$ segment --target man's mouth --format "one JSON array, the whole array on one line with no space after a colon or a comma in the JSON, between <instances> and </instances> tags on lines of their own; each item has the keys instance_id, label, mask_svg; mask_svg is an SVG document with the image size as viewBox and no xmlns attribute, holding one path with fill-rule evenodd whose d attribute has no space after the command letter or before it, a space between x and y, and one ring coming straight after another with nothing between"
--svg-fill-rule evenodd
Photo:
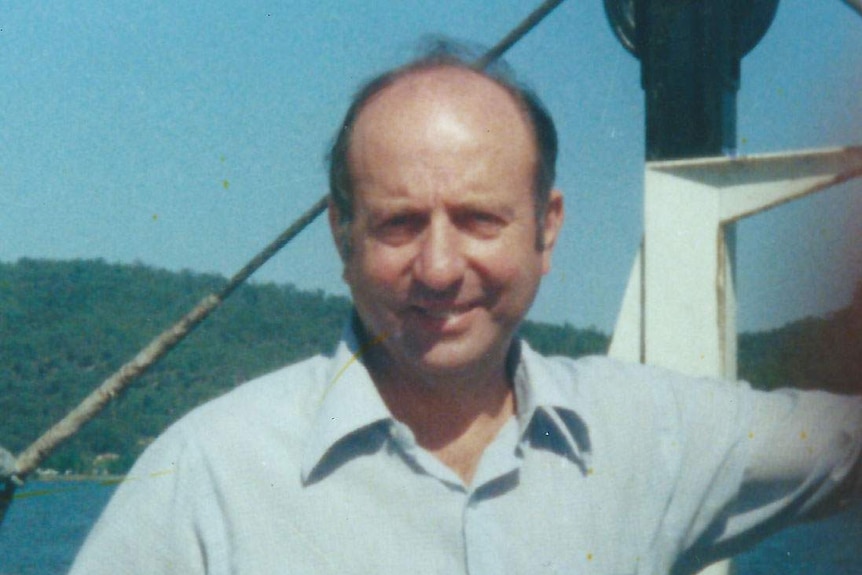
<instances>
[{"instance_id":1,"label":"man's mouth","mask_svg":"<svg viewBox=\"0 0 862 575\"><path fill-rule=\"evenodd\" d=\"M426 309L422 312L433 319L446 320L456 316L463 312L462 310L450 309Z\"/></svg>"},{"instance_id":2,"label":"man's mouth","mask_svg":"<svg viewBox=\"0 0 862 575\"><path fill-rule=\"evenodd\" d=\"M430 320L440 322L451 322L463 316L475 308L471 305L441 306L434 305L434 306L423 305L419 304L411 307L412 310L419 315Z\"/></svg>"}]
</instances>

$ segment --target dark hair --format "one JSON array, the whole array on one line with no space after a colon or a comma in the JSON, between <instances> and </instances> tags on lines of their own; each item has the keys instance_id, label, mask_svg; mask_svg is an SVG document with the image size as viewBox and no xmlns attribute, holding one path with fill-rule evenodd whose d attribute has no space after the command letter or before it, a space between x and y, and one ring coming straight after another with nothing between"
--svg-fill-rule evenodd
<instances>
[{"instance_id":1,"label":"dark hair","mask_svg":"<svg viewBox=\"0 0 862 575\"><path fill-rule=\"evenodd\" d=\"M418 72L440 67L450 67L470 70L491 80L509 93L525 113L531 125L537 149L537 162L534 187L534 197L537 222L537 248L543 247L542 222L556 174L557 134L553 120L542 102L533 91L516 80L510 67L499 59L482 68L476 66L478 50L447 40L435 39L426 42L419 57L402 66L383 73L366 82L355 94L327 155L329 170L329 191L331 200L339 210L343 235L353 218L352 186L348 155L353 129L357 118L367 102L377 94L403 77ZM339 241L343 256L348 248L346 233Z\"/></svg>"}]
</instances>

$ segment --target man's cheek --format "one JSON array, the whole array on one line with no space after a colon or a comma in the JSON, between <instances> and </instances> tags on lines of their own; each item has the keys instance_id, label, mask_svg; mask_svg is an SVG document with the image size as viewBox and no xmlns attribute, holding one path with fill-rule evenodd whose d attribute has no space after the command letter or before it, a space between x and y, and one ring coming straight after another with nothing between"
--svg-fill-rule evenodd
<instances>
[{"instance_id":1,"label":"man's cheek","mask_svg":"<svg viewBox=\"0 0 862 575\"><path fill-rule=\"evenodd\" d=\"M381 249L368 253L363 266L363 273L368 280L377 283L384 285L393 284L400 281L409 271L409 260L402 255L392 250Z\"/></svg>"}]
</instances>

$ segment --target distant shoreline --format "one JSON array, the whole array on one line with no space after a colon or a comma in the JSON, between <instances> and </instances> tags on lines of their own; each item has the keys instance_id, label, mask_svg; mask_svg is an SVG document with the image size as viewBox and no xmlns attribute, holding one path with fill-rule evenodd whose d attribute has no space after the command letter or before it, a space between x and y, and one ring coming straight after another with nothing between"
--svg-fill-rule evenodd
<instances>
[{"instance_id":1,"label":"distant shoreline","mask_svg":"<svg viewBox=\"0 0 862 575\"><path fill-rule=\"evenodd\" d=\"M45 474L36 474L28 477L27 482L37 481L54 483L69 482L97 482L105 484L117 484L125 480L126 475L106 475L84 474L55 475Z\"/></svg>"}]
</instances>

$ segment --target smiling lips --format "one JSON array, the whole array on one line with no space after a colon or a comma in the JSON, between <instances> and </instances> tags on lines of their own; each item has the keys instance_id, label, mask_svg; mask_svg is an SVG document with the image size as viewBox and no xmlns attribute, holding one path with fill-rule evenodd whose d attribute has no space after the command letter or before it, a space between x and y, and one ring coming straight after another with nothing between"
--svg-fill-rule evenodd
<instances>
[{"instance_id":1,"label":"smiling lips","mask_svg":"<svg viewBox=\"0 0 862 575\"><path fill-rule=\"evenodd\" d=\"M451 305L443 306L439 304L413 304L408 309L409 313L420 320L424 324L429 324L438 329L443 328L445 331L456 330L462 327L462 322L466 320L466 316L479 306L474 304L456 305Z\"/></svg>"}]
</instances>

